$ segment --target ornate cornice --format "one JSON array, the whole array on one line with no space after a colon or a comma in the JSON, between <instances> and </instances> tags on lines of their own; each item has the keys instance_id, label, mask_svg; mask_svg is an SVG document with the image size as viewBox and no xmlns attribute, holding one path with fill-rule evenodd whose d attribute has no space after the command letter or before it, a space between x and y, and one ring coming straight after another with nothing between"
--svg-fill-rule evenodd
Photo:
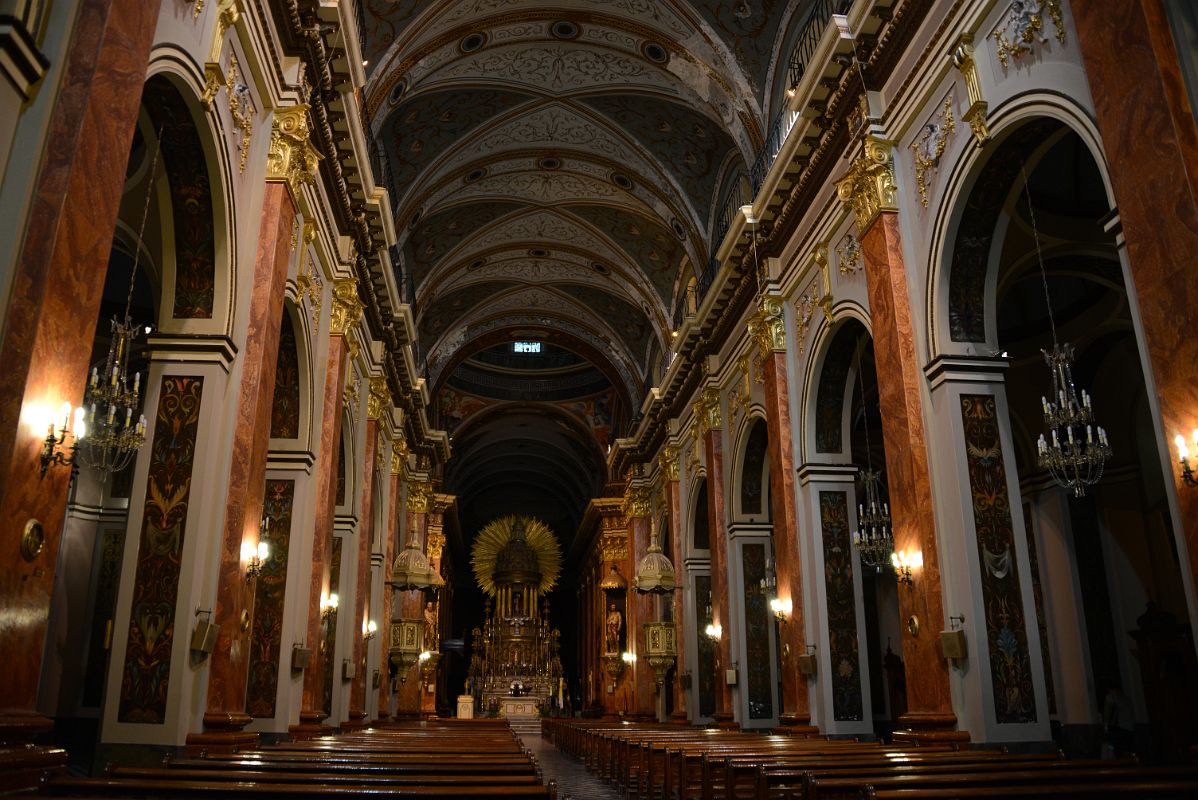
<instances>
[{"instance_id":1,"label":"ornate cornice","mask_svg":"<svg viewBox=\"0 0 1198 800\"><path fill-rule=\"evenodd\" d=\"M363 305L358 296L357 281L353 279L341 279L333 282L333 299L330 323L330 334L336 336L344 336L357 324L362 315Z\"/></svg>"},{"instance_id":2,"label":"ornate cornice","mask_svg":"<svg viewBox=\"0 0 1198 800\"><path fill-rule=\"evenodd\" d=\"M854 160L846 176L837 182L838 197L851 208L855 214L858 231L863 234L882 211L897 211L897 194L892 153L893 143L873 136L867 136L863 143L862 153Z\"/></svg>"},{"instance_id":3,"label":"ornate cornice","mask_svg":"<svg viewBox=\"0 0 1198 800\"><path fill-rule=\"evenodd\" d=\"M267 181L285 181L294 193L298 193L304 183L313 183L316 170L321 156L310 140L307 103L278 109L274 113L268 158Z\"/></svg>"},{"instance_id":4,"label":"ornate cornice","mask_svg":"<svg viewBox=\"0 0 1198 800\"><path fill-rule=\"evenodd\" d=\"M375 420L381 419L391 405L391 398L386 379L382 377L372 377L369 382L368 397L368 419Z\"/></svg>"}]
</instances>

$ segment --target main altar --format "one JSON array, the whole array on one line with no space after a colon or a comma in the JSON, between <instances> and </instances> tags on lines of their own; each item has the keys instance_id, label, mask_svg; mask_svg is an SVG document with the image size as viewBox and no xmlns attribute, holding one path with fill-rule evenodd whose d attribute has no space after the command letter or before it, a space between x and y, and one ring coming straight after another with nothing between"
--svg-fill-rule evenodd
<instances>
[{"instance_id":1,"label":"main altar","mask_svg":"<svg viewBox=\"0 0 1198 800\"><path fill-rule=\"evenodd\" d=\"M469 676L471 691L483 710L495 709L504 716L535 716L560 689L562 669L559 653L560 632L550 626L547 595L560 573L560 546L548 527L537 520L518 516L495 520L481 531L472 549L472 563L477 582L487 596L484 625L474 629Z\"/></svg>"}]
</instances>

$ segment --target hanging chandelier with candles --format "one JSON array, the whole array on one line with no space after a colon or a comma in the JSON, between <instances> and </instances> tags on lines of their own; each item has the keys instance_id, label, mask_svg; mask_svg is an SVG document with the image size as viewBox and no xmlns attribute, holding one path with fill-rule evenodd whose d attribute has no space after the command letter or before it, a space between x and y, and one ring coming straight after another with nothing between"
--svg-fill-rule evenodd
<instances>
[{"instance_id":1,"label":"hanging chandelier with candles","mask_svg":"<svg viewBox=\"0 0 1198 800\"><path fill-rule=\"evenodd\" d=\"M853 537L853 542L863 564L874 569L880 573L885 565L891 565L894 552L894 539L888 503L881 497L881 472L872 468L872 451L869 435L869 423L866 411L867 405L861 365L861 351L864 345L859 345L856 355L856 369L862 405L862 413L867 459L867 466L862 475L864 502L859 503L858 528Z\"/></svg>"},{"instance_id":2,"label":"hanging chandelier with candles","mask_svg":"<svg viewBox=\"0 0 1198 800\"><path fill-rule=\"evenodd\" d=\"M1096 425L1090 393L1076 388L1072 373L1074 351L1071 344L1058 341L1043 258L1026 170L1021 172L1052 337L1052 348L1040 350L1052 375L1052 399L1042 395L1042 407L1046 428L1036 441L1039 467L1047 470L1059 485L1072 491L1074 497L1083 497L1087 486L1095 484L1101 479L1106 461L1112 454L1104 427Z\"/></svg>"}]
</instances>

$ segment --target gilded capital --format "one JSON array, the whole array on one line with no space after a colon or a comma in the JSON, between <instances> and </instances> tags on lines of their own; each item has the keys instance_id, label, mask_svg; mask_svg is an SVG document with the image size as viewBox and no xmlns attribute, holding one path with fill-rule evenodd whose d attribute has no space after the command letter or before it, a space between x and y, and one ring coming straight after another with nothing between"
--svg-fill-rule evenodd
<instances>
[{"instance_id":1,"label":"gilded capital","mask_svg":"<svg viewBox=\"0 0 1198 800\"><path fill-rule=\"evenodd\" d=\"M853 162L847 174L837 184L838 195L841 201L849 205L855 215L859 232L864 233L879 214L884 211L897 211L897 194L892 153L893 143L869 135L865 140L862 153Z\"/></svg>"},{"instance_id":2,"label":"gilded capital","mask_svg":"<svg viewBox=\"0 0 1198 800\"><path fill-rule=\"evenodd\" d=\"M363 305L358 296L356 280L352 279L341 279L333 282L333 303L331 311L330 331L332 335L344 335L356 325L362 314Z\"/></svg>"},{"instance_id":3,"label":"gilded capital","mask_svg":"<svg viewBox=\"0 0 1198 800\"><path fill-rule=\"evenodd\" d=\"M403 460L397 450L393 449L391 456L390 473L391 475L398 476L402 474ZM394 448L397 445L393 445Z\"/></svg>"},{"instance_id":4,"label":"gilded capital","mask_svg":"<svg viewBox=\"0 0 1198 800\"><path fill-rule=\"evenodd\" d=\"M641 484L629 484L625 492L622 509L625 519L648 516L651 512L651 494L649 486Z\"/></svg>"},{"instance_id":5,"label":"gilded capital","mask_svg":"<svg viewBox=\"0 0 1198 800\"><path fill-rule=\"evenodd\" d=\"M446 541L445 535L439 531L430 530L428 534L426 548L429 559L435 561L441 558Z\"/></svg>"},{"instance_id":6,"label":"gilded capital","mask_svg":"<svg viewBox=\"0 0 1198 800\"><path fill-rule=\"evenodd\" d=\"M667 445L663 446L659 455L659 462L662 474L666 481L677 481L680 479L679 456L679 448L675 446Z\"/></svg>"},{"instance_id":7,"label":"gilded capital","mask_svg":"<svg viewBox=\"0 0 1198 800\"><path fill-rule=\"evenodd\" d=\"M313 183L315 170L321 157L311 142L307 116L309 107L306 103L279 109L274 112L267 168L267 180L288 182L293 193L298 192L304 183Z\"/></svg>"},{"instance_id":8,"label":"gilded capital","mask_svg":"<svg viewBox=\"0 0 1198 800\"><path fill-rule=\"evenodd\" d=\"M707 388L702 391L696 410L703 432L722 429L720 398L718 390L714 388Z\"/></svg>"},{"instance_id":9,"label":"gilded capital","mask_svg":"<svg viewBox=\"0 0 1198 800\"><path fill-rule=\"evenodd\" d=\"M429 513L433 491L433 486L431 482L415 480L410 480L408 484L407 507L409 511L416 513Z\"/></svg>"},{"instance_id":10,"label":"gilded capital","mask_svg":"<svg viewBox=\"0 0 1198 800\"><path fill-rule=\"evenodd\" d=\"M369 383L368 408L368 419L378 420L382 418L391 404L391 397L385 377L372 377Z\"/></svg>"},{"instance_id":11,"label":"gilded capital","mask_svg":"<svg viewBox=\"0 0 1198 800\"><path fill-rule=\"evenodd\" d=\"M765 296L761 299L758 311L749 320L748 329L759 349L759 360L763 360L772 352L786 352L786 344L784 309L781 299L773 296Z\"/></svg>"}]
</instances>

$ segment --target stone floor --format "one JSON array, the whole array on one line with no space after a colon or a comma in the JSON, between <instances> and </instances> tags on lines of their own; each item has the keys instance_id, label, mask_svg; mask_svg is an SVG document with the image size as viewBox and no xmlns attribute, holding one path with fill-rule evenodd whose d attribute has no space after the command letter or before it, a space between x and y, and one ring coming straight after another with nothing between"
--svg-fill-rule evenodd
<instances>
[{"instance_id":1,"label":"stone floor","mask_svg":"<svg viewBox=\"0 0 1198 800\"><path fill-rule=\"evenodd\" d=\"M550 742L544 739L537 733L521 733L519 735L522 742L534 755L542 769L545 781L556 780L559 800L622 800L620 792L615 788L590 774L579 761L558 751Z\"/></svg>"}]
</instances>

